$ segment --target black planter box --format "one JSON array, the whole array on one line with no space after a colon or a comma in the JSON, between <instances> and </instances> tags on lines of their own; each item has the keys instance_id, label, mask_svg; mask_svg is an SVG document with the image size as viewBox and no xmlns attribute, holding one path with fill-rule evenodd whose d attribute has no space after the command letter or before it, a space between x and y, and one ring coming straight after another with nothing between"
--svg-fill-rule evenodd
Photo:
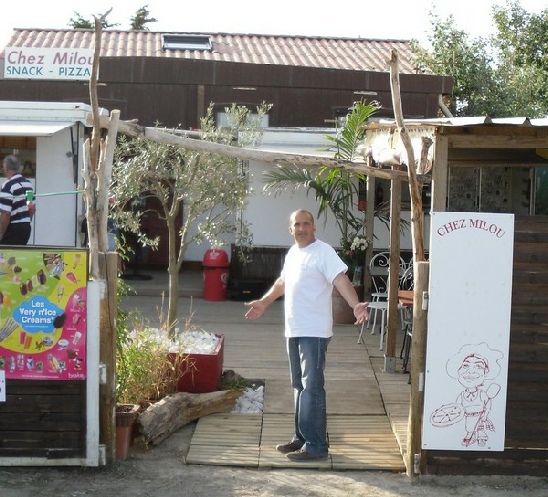
<instances>
[{"instance_id":1,"label":"black planter box","mask_svg":"<svg viewBox=\"0 0 548 497\"><path fill-rule=\"evenodd\" d=\"M235 280L231 279L229 285L229 296L230 300L239 301L249 301L261 298L268 288L268 283L260 280L243 280L237 279Z\"/></svg>"}]
</instances>

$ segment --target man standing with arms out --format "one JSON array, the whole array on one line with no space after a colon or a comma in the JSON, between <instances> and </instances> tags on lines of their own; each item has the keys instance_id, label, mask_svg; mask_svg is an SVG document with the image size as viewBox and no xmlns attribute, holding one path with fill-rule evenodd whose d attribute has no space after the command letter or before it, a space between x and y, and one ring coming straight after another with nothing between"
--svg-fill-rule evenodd
<instances>
[{"instance_id":1,"label":"man standing with arms out","mask_svg":"<svg viewBox=\"0 0 548 497\"><path fill-rule=\"evenodd\" d=\"M270 304L283 295L285 312L285 334L289 361L291 382L294 390L295 410L295 434L289 443L277 445L277 450L293 461L312 461L326 459L328 453L325 381L324 376L327 347L333 332L332 307L331 302L333 285L353 309L357 325L367 318L367 303L361 303L346 273L347 267L331 246L315 238L316 227L311 213L301 209L292 213L290 219L290 231L296 242L287 253L281 275L262 298L245 304L249 309L246 314L247 319L258 319Z\"/></svg>"},{"instance_id":2,"label":"man standing with arms out","mask_svg":"<svg viewBox=\"0 0 548 497\"><path fill-rule=\"evenodd\" d=\"M31 232L31 220L34 213L34 209L28 207L26 196L28 190L33 191L32 184L21 174L22 166L18 158L13 155L7 155L3 161L3 172L7 179L2 185L0 193L0 245L26 245L29 240Z\"/></svg>"}]
</instances>

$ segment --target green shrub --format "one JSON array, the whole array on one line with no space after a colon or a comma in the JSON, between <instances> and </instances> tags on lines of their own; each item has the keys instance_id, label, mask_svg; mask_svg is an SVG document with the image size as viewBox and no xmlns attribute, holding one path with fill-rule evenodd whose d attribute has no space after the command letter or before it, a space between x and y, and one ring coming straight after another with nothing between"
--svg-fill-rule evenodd
<instances>
[{"instance_id":1,"label":"green shrub","mask_svg":"<svg viewBox=\"0 0 548 497\"><path fill-rule=\"evenodd\" d=\"M130 403L144 405L159 400L165 396L177 391L177 384L182 375L180 366L188 356L182 353L169 354L164 342L160 341L152 329L145 327L132 331L123 345L117 352L116 363L117 368L116 382L117 402L122 403Z\"/></svg>"},{"instance_id":2,"label":"green shrub","mask_svg":"<svg viewBox=\"0 0 548 497\"><path fill-rule=\"evenodd\" d=\"M166 340L162 340L158 332L143 317L138 310L126 311L121 307L121 301L132 289L119 277L117 290L118 304L118 314L116 328L116 399L118 404L137 404L145 406L177 391L177 384L186 368L182 364L188 360L188 354L182 353L182 345L177 351L170 354ZM163 318L160 314L160 325Z\"/></svg>"}]
</instances>

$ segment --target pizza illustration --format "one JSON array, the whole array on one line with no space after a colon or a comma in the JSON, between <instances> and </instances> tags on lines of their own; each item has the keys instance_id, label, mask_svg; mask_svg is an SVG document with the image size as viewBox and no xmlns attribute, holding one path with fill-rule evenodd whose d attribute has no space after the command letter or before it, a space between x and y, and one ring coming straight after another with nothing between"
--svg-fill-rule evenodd
<instances>
[{"instance_id":1,"label":"pizza illustration","mask_svg":"<svg viewBox=\"0 0 548 497\"><path fill-rule=\"evenodd\" d=\"M434 411L431 415L430 421L433 426L442 427L449 426L460 421L464 416L464 410L461 404L454 403L443 405Z\"/></svg>"}]
</instances>

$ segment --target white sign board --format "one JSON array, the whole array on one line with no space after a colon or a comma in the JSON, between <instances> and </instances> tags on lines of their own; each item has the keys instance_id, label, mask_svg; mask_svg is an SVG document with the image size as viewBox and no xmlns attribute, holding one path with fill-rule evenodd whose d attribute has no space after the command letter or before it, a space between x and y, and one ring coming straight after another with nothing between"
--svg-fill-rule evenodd
<instances>
[{"instance_id":1,"label":"white sign board","mask_svg":"<svg viewBox=\"0 0 548 497\"><path fill-rule=\"evenodd\" d=\"M60 80L90 80L93 62L94 49L21 47L5 47L4 78L9 79L37 79Z\"/></svg>"},{"instance_id":2,"label":"white sign board","mask_svg":"<svg viewBox=\"0 0 548 497\"><path fill-rule=\"evenodd\" d=\"M514 234L514 215L508 214L434 212L431 219L430 273L424 409L422 443L423 449L481 451L504 451L506 398L511 306Z\"/></svg>"}]
</instances>

